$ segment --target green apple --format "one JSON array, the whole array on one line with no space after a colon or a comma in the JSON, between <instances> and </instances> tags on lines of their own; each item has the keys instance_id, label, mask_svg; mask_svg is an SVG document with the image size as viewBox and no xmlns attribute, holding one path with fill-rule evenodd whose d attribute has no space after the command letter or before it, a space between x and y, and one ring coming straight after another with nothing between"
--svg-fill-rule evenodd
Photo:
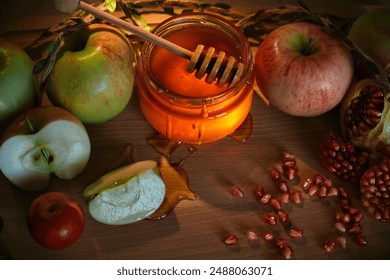
<instances>
[{"instance_id":1,"label":"green apple","mask_svg":"<svg viewBox=\"0 0 390 280\"><path fill-rule=\"evenodd\" d=\"M28 110L12 122L8 128L4 131L3 136L0 142L0 168L6 178L15 185L25 190L37 191L45 189L49 185L52 173L61 179L71 179L83 171L87 164L89 159L91 147L88 134L82 123L73 115L64 109L58 107L46 106L44 107L35 107Z\"/></svg>"},{"instance_id":2,"label":"green apple","mask_svg":"<svg viewBox=\"0 0 390 280\"><path fill-rule=\"evenodd\" d=\"M375 9L364 13L354 21L349 32L348 37L356 44L380 66L389 73L390 71L390 9Z\"/></svg>"},{"instance_id":3,"label":"green apple","mask_svg":"<svg viewBox=\"0 0 390 280\"><path fill-rule=\"evenodd\" d=\"M69 37L65 39L63 46L60 50L53 68L49 76L46 91L51 102L56 106L63 107L71 112L85 124L95 124L107 121L121 113L127 105L132 95L135 75L135 54L131 45L122 32L115 28L104 24L93 24L71 33Z\"/></svg>"},{"instance_id":4,"label":"green apple","mask_svg":"<svg viewBox=\"0 0 390 280\"><path fill-rule=\"evenodd\" d=\"M138 162L119 168L108 173L87 187L84 191L84 197L88 203L88 208L91 215L94 219L102 223L112 225L119 225L131 223L144 219L158 209L163 201L165 196L165 185L160 175L157 162L150 160L147 160Z\"/></svg>"},{"instance_id":5,"label":"green apple","mask_svg":"<svg viewBox=\"0 0 390 280\"><path fill-rule=\"evenodd\" d=\"M36 96L36 84L33 72L33 63L29 56L19 47L12 43L2 39L0 39L0 127L6 126L9 122L19 115L24 111L33 106Z\"/></svg>"}]
</instances>

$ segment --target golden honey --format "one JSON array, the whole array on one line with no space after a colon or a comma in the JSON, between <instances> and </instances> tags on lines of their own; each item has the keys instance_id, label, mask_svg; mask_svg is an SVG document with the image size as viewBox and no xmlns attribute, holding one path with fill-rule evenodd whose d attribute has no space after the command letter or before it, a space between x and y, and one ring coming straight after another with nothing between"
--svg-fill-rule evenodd
<instances>
[{"instance_id":1,"label":"golden honey","mask_svg":"<svg viewBox=\"0 0 390 280\"><path fill-rule=\"evenodd\" d=\"M235 25L218 16L193 13L170 18L160 24L155 28L154 33L189 50L194 51L199 44L205 45L205 50L212 46L218 51L224 51L227 57L233 56L246 66L241 77L235 84L218 87L216 80L211 85L205 81L207 76L202 79L196 78L194 73L186 71L188 60L172 53L151 43L145 43L141 53L140 64L138 68L137 80L140 106L147 121L160 133L173 140L197 144L215 141L233 133L243 122L251 109L254 81L252 55L248 40Z\"/></svg>"}]
</instances>

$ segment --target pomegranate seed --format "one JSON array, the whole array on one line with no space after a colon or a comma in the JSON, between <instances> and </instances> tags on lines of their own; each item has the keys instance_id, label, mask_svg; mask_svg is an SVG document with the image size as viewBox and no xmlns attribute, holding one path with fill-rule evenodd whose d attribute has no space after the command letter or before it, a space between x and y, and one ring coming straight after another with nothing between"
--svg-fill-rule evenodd
<instances>
[{"instance_id":1,"label":"pomegranate seed","mask_svg":"<svg viewBox=\"0 0 390 280\"><path fill-rule=\"evenodd\" d=\"M302 181L304 182L301 184L303 190L305 191L309 190L308 189L312 184L312 180L309 178L306 179Z\"/></svg>"},{"instance_id":2,"label":"pomegranate seed","mask_svg":"<svg viewBox=\"0 0 390 280\"><path fill-rule=\"evenodd\" d=\"M285 212L283 210L279 210L278 212L277 210L277 213L279 220L283 223L287 222L289 218L289 215Z\"/></svg>"},{"instance_id":3,"label":"pomegranate seed","mask_svg":"<svg viewBox=\"0 0 390 280\"><path fill-rule=\"evenodd\" d=\"M340 222L336 222L334 225L337 230L341 232L346 232L346 228L344 223Z\"/></svg>"},{"instance_id":4,"label":"pomegranate seed","mask_svg":"<svg viewBox=\"0 0 390 280\"><path fill-rule=\"evenodd\" d=\"M348 211L351 215L355 215L359 213L360 211L358 208L354 207L350 207L348 210Z\"/></svg>"},{"instance_id":5,"label":"pomegranate seed","mask_svg":"<svg viewBox=\"0 0 390 280\"><path fill-rule=\"evenodd\" d=\"M286 171L290 169L295 169L296 165L296 163L295 159L283 159L283 169Z\"/></svg>"},{"instance_id":6,"label":"pomegranate seed","mask_svg":"<svg viewBox=\"0 0 390 280\"><path fill-rule=\"evenodd\" d=\"M329 187L328 190L328 197L334 196L338 196L338 189L335 187Z\"/></svg>"},{"instance_id":7,"label":"pomegranate seed","mask_svg":"<svg viewBox=\"0 0 390 280\"><path fill-rule=\"evenodd\" d=\"M348 198L349 195L348 194L343 187L341 187L339 188L340 194L340 196L343 198Z\"/></svg>"},{"instance_id":8,"label":"pomegranate seed","mask_svg":"<svg viewBox=\"0 0 390 280\"><path fill-rule=\"evenodd\" d=\"M282 181L278 183L277 186L280 191L284 193L288 192L288 186L286 182L284 181Z\"/></svg>"},{"instance_id":9,"label":"pomegranate seed","mask_svg":"<svg viewBox=\"0 0 390 280\"><path fill-rule=\"evenodd\" d=\"M280 203L283 205L289 204L288 203L290 200L290 194L286 192L284 193L282 193L280 197Z\"/></svg>"},{"instance_id":10,"label":"pomegranate seed","mask_svg":"<svg viewBox=\"0 0 390 280\"><path fill-rule=\"evenodd\" d=\"M288 260L292 258L294 252L291 246L287 245L283 245L281 248L281 254L284 259Z\"/></svg>"},{"instance_id":11,"label":"pomegranate seed","mask_svg":"<svg viewBox=\"0 0 390 280\"><path fill-rule=\"evenodd\" d=\"M324 185L319 187L317 195L322 198L325 197L329 196L328 195L328 188Z\"/></svg>"},{"instance_id":12,"label":"pomegranate seed","mask_svg":"<svg viewBox=\"0 0 390 280\"><path fill-rule=\"evenodd\" d=\"M350 205L350 203L348 199L344 198L341 200L341 205L342 209L347 210L349 209Z\"/></svg>"},{"instance_id":13,"label":"pomegranate seed","mask_svg":"<svg viewBox=\"0 0 390 280\"><path fill-rule=\"evenodd\" d=\"M343 213L342 218L342 222L347 223L349 223L351 221L351 217L349 213Z\"/></svg>"},{"instance_id":14,"label":"pomegranate seed","mask_svg":"<svg viewBox=\"0 0 390 280\"><path fill-rule=\"evenodd\" d=\"M336 241L337 245L344 249L346 248L347 240L344 236L340 236L336 238Z\"/></svg>"},{"instance_id":15,"label":"pomegranate seed","mask_svg":"<svg viewBox=\"0 0 390 280\"><path fill-rule=\"evenodd\" d=\"M274 233L269 231L265 232L262 235L262 236L264 240L270 242L268 241L273 241L275 237Z\"/></svg>"},{"instance_id":16,"label":"pomegranate seed","mask_svg":"<svg viewBox=\"0 0 390 280\"><path fill-rule=\"evenodd\" d=\"M299 204L302 203L302 192L300 191L293 191L290 196L291 202L295 204Z\"/></svg>"},{"instance_id":17,"label":"pomegranate seed","mask_svg":"<svg viewBox=\"0 0 390 280\"><path fill-rule=\"evenodd\" d=\"M261 199L263 197L264 193L264 188L261 186L256 186L253 192L254 192L254 194L257 198Z\"/></svg>"},{"instance_id":18,"label":"pomegranate seed","mask_svg":"<svg viewBox=\"0 0 390 280\"><path fill-rule=\"evenodd\" d=\"M269 172L270 176L273 181L278 182L281 178L281 172L279 172L279 170L277 168L273 167L271 168L270 168Z\"/></svg>"},{"instance_id":19,"label":"pomegranate seed","mask_svg":"<svg viewBox=\"0 0 390 280\"><path fill-rule=\"evenodd\" d=\"M243 197L244 195L244 193L242 189L238 186L235 185L231 187L230 190L231 195L238 197Z\"/></svg>"},{"instance_id":20,"label":"pomegranate seed","mask_svg":"<svg viewBox=\"0 0 390 280\"><path fill-rule=\"evenodd\" d=\"M222 241L227 245L234 245L238 244L238 240L237 236L233 235L229 235Z\"/></svg>"},{"instance_id":21,"label":"pomegranate seed","mask_svg":"<svg viewBox=\"0 0 390 280\"><path fill-rule=\"evenodd\" d=\"M276 240L275 241L275 246L280 249L284 246L289 245L287 241L288 240L282 239L278 239Z\"/></svg>"},{"instance_id":22,"label":"pomegranate seed","mask_svg":"<svg viewBox=\"0 0 390 280\"><path fill-rule=\"evenodd\" d=\"M271 198L270 202L269 202L271 206L275 212L279 211L281 208L281 204L279 200L275 198Z\"/></svg>"},{"instance_id":23,"label":"pomegranate seed","mask_svg":"<svg viewBox=\"0 0 390 280\"><path fill-rule=\"evenodd\" d=\"M321 175L317 174L313 176L313 181L312 179L313 184L320 186L322 186L324 183L324 179Z\"/></svg>"},{"instance_id":24,"label":"pomegranate seed","mask_svg":"<svg viewBox=\"0 0 390 280\"><path fill-rule=\"evenodd\" d=\"M359 223L362 219L364 215L363 212L360 212L355 215L353 217L354 222Z\"/></svg>"},{"instance_id":25,"label":"pomegranate seed","mask_svg":"<svg viewBox=\"0 0 390 280\"><path fill-rule=\"evenodd\" d=\"M327 253L330 253L334 251L334 248L336 244L336 241L332 240L326 240L324 244L324 248Z\"/></svg>"},{"instance_id":26,"label":"pomegranate seed","mask_svg":"<svg viewBox=\"0 0 390 280\"><path fill-rule=\"evenodd\" d=\"M308 188L308 192L307 192L310 197L314 197L317 193L319 188L318 185L312 185Z\"/></svg>"},{"instance_id":27,"label":"pomegranate seed","mask_svg":"<svg viewBox=\"0 0 390 280\"><path fill-rule=\"evenodd\" d=\"M357 234L355 237L357 244L362 247L366 246L368 243L366 239L361 234Z\"/></svg>"},{"instance_id":28,"label":"pomegranate seed","mask_svg":"<svg viewBox=\"0 0 390 280\"><path fill-rule=\"evenodd\" d=\"M257 241L258 239L258 237L256 233L252 230L247 230L246 233L247 238L252 241Z\"/></svg>"},{"instance_id":29,"label":"pomegranate seed","mask_svg":"<svg viewBox=\"0 0 390 280\"><path fill-rule=\"evenodd\" d=\"M289 170L285 170L284 173L285 176L287 180L291 181L294 180L297 174L297 171L294 169L287 169Z\"/></svg>"},{"instance_id":30,"label":"pomegranate seed","mask_svg":"<svg viewBox=\"0 0 390 280\"><path fill-rule=\"evenodd\" d=\"M275 226L277 224L277 220L275 216L268 214L264 214L263 218L264 222L268 224L268 225Z\"/></svg>"},{"instance_id":31,"label":"pomegranate seed","mask_svg":"<svg viewBox=\"0 0 390 280\"><path fill-rule=\"evenodd\" d=\"M291 238L296 239L300 239L303 235L303 230L295 228L291 228L288 232L288 234Z\"/></svg>"},{"instance_id":32,"label":"pomegranate seed","mask_svg":"<svg viewBox=\"0 0 390 280\"><path fill-rule=\"evenodd\" d=\"M285 151L284 151L282 155L282 159L285 160L295 160L295 155L289 152Z\"/></svg>"},{"instance_id":33,"label":"pomegranate seed","mask_svg":"<svg viewBox=\"0 0 390 280\"><path fill-rule=\"evenodd\" d=\"M362 229L360 225L359 224L355 224L353 225L349 228L348 232L352 234L357 234L362 232Z\"/></svg>"},{"instance_id":34,"label":"pomegranate seed","mask_svg":"<svg viewBox=\"0 0 390 280\"><path fill-rule=\"evenodd\" d=\"M272 196L270 193L267 192L266 191L260 200L260 204L264 205L268 204Z\"/></svg>"}]
</instances>

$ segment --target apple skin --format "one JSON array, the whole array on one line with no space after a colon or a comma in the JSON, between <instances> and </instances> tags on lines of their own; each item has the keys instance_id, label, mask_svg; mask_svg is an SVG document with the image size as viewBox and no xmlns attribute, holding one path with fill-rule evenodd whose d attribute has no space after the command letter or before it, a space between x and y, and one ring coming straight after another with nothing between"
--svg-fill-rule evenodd
<instances>
[{"instance_id":1,"label":"apple skin","mask_svg":"<svg viewBox=\"0 0 390 280\"><path fill-rule=\"evenodd\" d=\"M1 38L0 40L0 126L1 130L11 121L27 109L33 107L36 97L36 81L33 72L33 63L31 59L21 48L14 44Z\"/></svg>"},{"instance_id":2,"label":"apple skin","mask_svg":"<svg viewBox=\"0 0 390 280\"><path fill-rule=\"evenodd\" d=\"M62 108L50 106L43 106L31 108L20 116L4 131L2 139L0 141L0 168L3 173L14 185L25 190L38 191L45 189L50 183L51 175L54 174L61 179L72 179L84 170L88 162L90 154L91 146L88 134L84 126L74 115Z\"/></svg>"},{"instance_id":3,"label":"apple skin","mask_svg":"<svg viewBox=\"0 0 390 280\"><path fill-rule=\"evenodd\" d=\"M255 58L255 72L257 84L261 92L273 107L285 113L296 116L307 117L319 116L331 110L339 104L348 89L353 77L353 61L350 53L346 46L337 39L323 32L319 26L304 22L297 22L278 27L268 35L258 48Z\"/></svg>"},{"instance_id":4,"label":"apple skin","mask_svg":"<svg viewBox=\"0 0 390 280\"><path fill-rule=\"evenodd\" d=\"M368 55L380 66L390 74L390 9L376 9L366 12L356 19L349 30L348 37Z\"/></svg>"},{"instance_id":5,"label":"apple skin","mask_svg":"<svg viewBox=\"0 0 390 280\"><path fill-rule=\"evenodd\" d=\"M27 217L27 225L32 238L38 243L46 248L56 250L68 247L76 242L84 231L85 223L84 211L81 205L70 195L60 192L48 192L38 197L31 203Z\"/></svg>"},{"instance_id":6,"label":"apple skin","mask_svg":"<svg viewBox=\"0 0 390 280\"><path fill-rule=\"evenodd\" d=\"M51 102L56 106L63 107L71 112L85 124L98 124L109 120L121 113L127 105L132 95L135 75L135 55L132 46L124 35L117 28L102 24L93 24L73 32L65 42L57 57L55 64L49 76L46 91Z\"/></svg>"}]
</instances>

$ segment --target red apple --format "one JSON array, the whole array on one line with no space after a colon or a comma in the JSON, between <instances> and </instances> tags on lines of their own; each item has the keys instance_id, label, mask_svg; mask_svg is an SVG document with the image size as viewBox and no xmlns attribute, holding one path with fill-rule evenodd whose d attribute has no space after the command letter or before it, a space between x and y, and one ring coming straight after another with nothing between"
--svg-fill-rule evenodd
<instances>
[{"instance_id":1,"label":"red apple","mask_svg":"<svg viewBox=\"0 0 390 280\"><path fill-rule=\"evenodd\" d=\"M304 22L298 22L280 26L268 35L258 48L255 59L255 69L257 84L262 93L272 106L281 111L291 115L308 117L324 114L339 104L349 87L353 76L353 60L347 47L336 38L326 33L318 26Z\"/></svg>"},{"instance_id":2,"label":"red apple","mask_svg":"<svg viewBox=\"0 0 390 280\"><path fill-rule=\"evenodd\" d=\"M43 246L49 249L62 249L68 247L76 242L84 231L85 222L83 209L79 203L71 196L61 192L50 192L40 196L33 201L30 207L27 218L27 223L29 231L34 240Z\"/></svg>"},{"instance_id":3,"label":"red apple","mask_svg":"<svg viewBox=\"0 0 390 280\"><path fill-rule=\"evenodd\" d=\"M74 115L62 108L48 106L33 108L27 111L19 117L4 131L2 139L0 141L0 167L3 174L16 186L26 190L36 191L44 189L49 185L52 173L61 179L72 179L84 170L88 162L91 148L89 137L87 131L83 125Z\"/></svg>"}]
</instances>

